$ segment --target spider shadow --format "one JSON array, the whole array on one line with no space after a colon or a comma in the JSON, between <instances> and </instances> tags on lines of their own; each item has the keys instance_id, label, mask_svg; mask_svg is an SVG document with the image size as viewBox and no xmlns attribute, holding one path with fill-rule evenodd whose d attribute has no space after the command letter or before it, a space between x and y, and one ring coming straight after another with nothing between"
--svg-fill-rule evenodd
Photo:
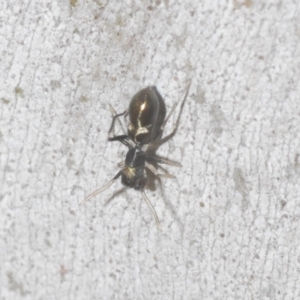
<instances>
[{"instance_id":1,"label":"spider shadow","mask_svg":"<svg viewBox=\"0 0 300 300\"><path fill-rule=\"evenodd\" d=\"M126 189L125 185L124 187L123 187L119 189L110 196L106 201L103 206L105 207L106 206L111 203L112 200L117 196L123 193L124 193L124 192Z\"/></svg>"}]
</instances>

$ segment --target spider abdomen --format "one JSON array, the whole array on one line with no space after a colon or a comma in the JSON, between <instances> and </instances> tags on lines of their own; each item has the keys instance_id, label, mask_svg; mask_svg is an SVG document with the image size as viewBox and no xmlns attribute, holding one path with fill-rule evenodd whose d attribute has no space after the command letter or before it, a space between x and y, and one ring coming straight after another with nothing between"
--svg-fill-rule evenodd
<instances>
[{"instance_id":1,"label":"spider abdomen","mask_svg":"<svg viewBox=\"0 0 300 300\"><path fill-rule=\"evenodd\" d=\"M161 127L164 121L166 113L166 110L164 102L161 96L157 90L155 86L150 86L143 89L134 95L130 103L128 112L129 116L128 134L131 139L137 144L143 145L144 144L148 144L156 139L160 135L161 131Z\"/></svg>"}]
</instances>

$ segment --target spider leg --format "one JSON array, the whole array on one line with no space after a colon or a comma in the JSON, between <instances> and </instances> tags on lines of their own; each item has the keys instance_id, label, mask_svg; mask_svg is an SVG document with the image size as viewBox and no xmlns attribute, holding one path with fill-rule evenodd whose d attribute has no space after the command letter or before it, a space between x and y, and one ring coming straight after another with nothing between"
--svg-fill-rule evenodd
<instances>
[{"instance_id":1,"label":"spider leg","mask_svg":"<svg viewBox=\"0 0 300 300\"><path fill-rule=\"evenodd\" d=\"M135 145L133 141L130 139L128 135L122 135L118 136L110 137L107 139L110 141L119 141L125 145L130 149L134 148Z\"/></svg>"},{"instance_id":2,"label":"spider leg","mask_svg":"<svg viewBox=\"0 0 300 300\"><path fill-rule=\"evenodd\" d=\"M176 178L175 176L166 172L167 173L158 173L155 167L151 164L147 162L146 161L146 165L145 165L147 169L151 171L155 176L159 177L172 178Z\"/></svg>"},{"instance_id":3,"label":"spider leg","mask_svg":"<svg viewBox=\"0 0 300 300\"><path fill-rule=\"evenodd\" d=\"M173 128L172 132L170 133L166 136L158 141L157 146L158 147L170 139L174 136L177 130L179 123L181 115L185 101L188 95L191 84L191 82L189 82L189 83L182 101L178 115L177 119ZM180 97L179 100L175 102L169 114L165 120L161 127L161 131L163 131L167 123L175 109L178 104L180 100Z\"/></svg>"},{"instance_id":4,"label":"spider leg","mask_svg":"<svg viewBox=\"0 0 300 300\"><path fill-rule=\"evenodd\" d=\"M109 105L109 106L112 116L113 117L117 115L118 115L113 106L111 105ZM121 127L124 134L126 133L123 125L119 117L117 117L117 119L119 123L120 127ZM124 117L127 115L128 111L126 111L125 115L124 112L120 115L124 115ZM114 133L114 128L113 131L112 136L116 135Z\"/></svg>"},{"instance_id":5,"label":"spider leg","mask_svg":"<svg viewBox=\"0 0 300 300\"><path fill-rule=\"evenodd\" d=\"M122 161L118 163L118 167L122 169L125 167L125 161Z\"/></svg>"},{"instance_id":6,"label":"spider leg","mask_svg":"<svg viewBox=\"0 0 300 300\"><path fill-rule=\"evenodd\" d=\"M155 219L156 223L158 229L161 230L161 225L156 212L153 206L147 196L145 192L145 191L144 187L141 191L142 196L144 201L145 201L149 208L151 212Z\"/></svg>"},{"instance_id":7,"label":"spider leg","mask_svg":"<svg viewBox=\"0 0 300 300\"><path fill-rule=\"evenodd\" d=\"M115 136L114 133L115 122L116 120L117 119L121 116L125 115L127 112L127 110L122 113L118 114L117 115L113 107L110 104L110 110L113 116L112 118L112 122L108 133L108 139L109 139Z\"/></svg>"},{"instance_id":8,"label":"spider leg","mask_svg":"<svg viewBox=\"0 0 300 300\"><path fill-rule=\"evenodd\" d=\"M181 99L179 98L180 99L176 101L172 107L167 117L163 123L161 127L161 131L163 131L165 126L172 114L176 108ZM191 83L191 81L190 81L187 87L187 89L182 102L181 107L178 118L177 117L176 127L177 127L179 122L181 113L185 102L188 95L189 90Z\"/></svg>"},{"instance_id":9,"label":"spider leg","mask_svg":"<svg viewBox=\"0 0 300 300\"><path fill-rule=\"evenodd\" d=\"M80 204L81 205L85 204L87 202L94 197L100 193L104 191L110 187L122 173L122 171L119 171L114 177L114 178L105 185L99 189L98 189L91 194L83 200Z\"/></svg>"},{"instance_id":10,"label":"spider leg","mask_svg":"<svg viewBox=\"0 0 300 300\"><path fill-rule=\"evenodd\" d=\"M115 129L114 131L115 126L115 122L117 118L118 119L121 125L122 128L122 125L119 119L118 118L121 116L125 115L129 112L127 110L122 113L118 114L116 114L116 112L112 106L110 104L110 110L113 116L112 121L108 134L108 140L111 141L119 141L125 145L130 149L134 147L135 146L134 144L128 136L129 135L124 134L124 135L115 136Z\"/></svg>"},{"instance_id":11,"label":"spider leg","mask_svg":"<svg viewBox=\"0 0 300 300\"><path fill-rule=\"evenodd\" d=\"M155 155L147 155L149 156L145 156L145 160L150 163L153 162L159 163L161 164L165 164L177 167L179 167L183 166L179 163L162 157Z\"/></svg>"},{"instance_id":12,"label":"spider leg","mask_svg":"<svg viewBox=\"0 0 300 300\"><path fill-rule=\"evenodd\" d=\"M163 138L162 137L163 131L167 123L174 111L181 99L177 100L172 107L170 112L164 121L161 127L159 136L153 142L146 146L146 151L153 149L156 149L164 143L166 142L173 137L176 133L179 123L182 111L189 92L190 84L191 86L191 81L190 81L187 87L187 89L182 101L179 113L176 121L173 127L173 128L172 132Z\"/></svg>"}]
</instances>

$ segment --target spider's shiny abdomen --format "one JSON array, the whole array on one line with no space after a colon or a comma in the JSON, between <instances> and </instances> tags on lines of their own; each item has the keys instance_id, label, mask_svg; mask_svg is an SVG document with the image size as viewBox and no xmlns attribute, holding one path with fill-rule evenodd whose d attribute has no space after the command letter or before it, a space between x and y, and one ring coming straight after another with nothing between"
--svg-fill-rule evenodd
<instances>
[{"instance_id":1,"label":"spider's shiny abdomen","mask_svg":"<svg viewBox=\"0 0 300 300\"><path fill-rule=\"evenodd\" d=\"M161 96L154 85L143 89L133 96L129 106L129 118L130 122L128 126L128 134L131 139L137 144L142 145L148 144L156 139L161 133L161 127L164 121L166 113L166 110L164 102Z\"/></svg>"}]
</instances>

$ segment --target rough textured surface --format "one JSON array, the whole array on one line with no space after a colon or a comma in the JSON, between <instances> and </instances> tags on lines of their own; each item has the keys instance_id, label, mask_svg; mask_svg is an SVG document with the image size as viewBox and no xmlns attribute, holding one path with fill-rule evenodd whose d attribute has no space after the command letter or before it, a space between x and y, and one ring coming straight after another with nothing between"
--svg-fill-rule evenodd
<instances>
[{"instance_id":1,"label":"rough textured surface","mask_svg":"<svg viewBox=\"0 0 300 300\"><path fill-rule=\"evenodd\" d=\"M0 48L1 52L0 77L0 299L273 299L300 299L300 175L300 101L300 22L298 1L238 1L171 1L95 1L5 1L0 3ZM107 132L110 122L109 102L120 112L127 108L131 96L146 85L155 84L163 95L168 109L183 93L190 78L192 85L177 134L170 142L162 146L158 153L182 162L183 168L168 167L169 172L177 175L177 180L163 180L163 190L148 191L148 195L157 211L164 230L159 232L151 215L138 192L131 190L122 190L119 182L83 207L78 206L85 196L112 178L127 150L121 143L107 143ZM174 122L173 117L165 130L170 131Z\"/></svg>"}]
</instances>

